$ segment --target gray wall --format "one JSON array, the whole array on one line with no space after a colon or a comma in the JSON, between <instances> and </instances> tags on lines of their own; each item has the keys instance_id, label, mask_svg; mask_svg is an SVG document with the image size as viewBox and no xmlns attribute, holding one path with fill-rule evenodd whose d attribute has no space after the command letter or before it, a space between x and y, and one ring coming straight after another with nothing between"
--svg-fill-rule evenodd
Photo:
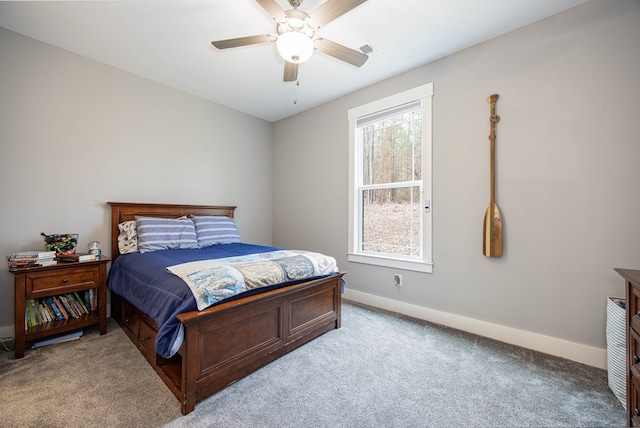
<instances>
[{"instance_id":1,"label":"gray wall","mask_svg":"<svg viewBox=\"0 0 640 428\"><path fill-rule=\"evenodd\" d=\"M315 250L335 255L346 276L348 289L449 313L604 349L605 305L607 296L623 296L623 282L612 270L614 266L640 268L640 140L640 85L637 76L640 65L640 2L636 0L595 1L382 82L273 125L0 28L0 234L0 255L41 246L40 232L80 232L80 247L97 238L109 248L107 201L237 204L237 218L244 241ZM404 287L393 287L393 270L347 262L347 109L429 82L434 82L433 176L434 274L404 273ZM489 199L488 96L499 92L498 112L497 197L505 223L505 255L497 260L482 257L482 221ZM5 264L0 264L0 333L10 336L13 323L13 282Z\"/></svg>"},{"instance_id":2,"label":"gray wall","mask_svg":"<svg viewBox=\"0 0 640 428\"><path fill-rule=\"evenodd\" d=\"M0 214L0 255L4 257L15 251L44 248L40 233L80 233L80 251L92 240L100 240L108 253L110 216L106 201L237 205L237 224L245 241L271 245L273 135L270 123L203 100L173 89L104 65L0 28ZM0 333L13 336L13 279L4 260L0 265Z\"/></svg>"},{"instance_id":3,"label":"gray wall","mask_svg":"<svg viewBox=\"0 0 640 428\"><path fill-rule=\"evenodd\" d=\"M606 297L624 295L623 280L613 271L614 267L640 268L640 81L637 74L640 69L640 2L633 0L592 2L403 74L275 124L274 245L313 249L336 255L349 289L592 347L605 348ZM433 113L433 274L404 272L404 286L398 289L392 284L395 270L347 262L348 109L429 82L434 82ZM489 108L486 97L493 93L499 93L497 136L497 201L503 214L505 251L502 259L486 259L482 253L482 223L489 200Z\"/></svg>"}]
</instances>

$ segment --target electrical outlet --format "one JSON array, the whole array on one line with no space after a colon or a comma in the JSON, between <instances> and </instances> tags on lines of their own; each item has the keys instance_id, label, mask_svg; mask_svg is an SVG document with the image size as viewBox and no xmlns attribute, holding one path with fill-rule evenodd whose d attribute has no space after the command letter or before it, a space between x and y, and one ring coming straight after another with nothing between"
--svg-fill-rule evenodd
<instances>
[{"instance_id":1,"label":"electrical outlet","mask_svg":"<svg viewBox=\"0 0 640 428\"><path fill-rule=\"evenodd\" d=\"M395 274L394 275L394 282L395 286L400 287L402 286L402 275L397 273Z\"/></svg>"}]
</instances>

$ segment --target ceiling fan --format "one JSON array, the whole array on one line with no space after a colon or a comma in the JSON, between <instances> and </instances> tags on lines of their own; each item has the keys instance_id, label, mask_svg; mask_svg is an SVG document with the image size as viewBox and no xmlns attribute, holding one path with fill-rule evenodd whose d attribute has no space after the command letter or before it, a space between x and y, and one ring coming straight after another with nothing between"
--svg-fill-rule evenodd
<instances>
[{"instance_id":1,"label":"ceiling fan","mask_svg":"<svg viewBox=\"0 0 640 428\"><path fill-rule=\"evenodd\" d=\"M216 41L211 42L213 46L219 49L224 49L276 41L278 51L285 61L283 81L287 82L296 81L298 77L298 66L310 58L315 49L328 55L358 67L362 66L367 61L368 56L361 52L320 37L315 38L317 30L350 11L367 0L328 0L310 14L298 9L303 0L287 0L293 9L285 11L273 0L256 0L264 10L272 16L276 23L276 34L257 35Z\"/></svg>"}]
</instances>

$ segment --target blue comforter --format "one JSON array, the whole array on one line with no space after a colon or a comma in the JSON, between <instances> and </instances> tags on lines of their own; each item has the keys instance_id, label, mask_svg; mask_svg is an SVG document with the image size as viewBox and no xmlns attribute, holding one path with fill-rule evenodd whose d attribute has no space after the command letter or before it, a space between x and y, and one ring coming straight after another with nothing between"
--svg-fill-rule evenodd
<instances>
[{"instance_id":1,"label":"blue comforter","mask_svg":"<svg viewBox=\"0 0 640 428\"><path fill-rule=\"evenodd\" d=\"M191 291L184 281L166 270L168 266L199 260L213 259L267 252L276 250L280 248L241 243L233 243L192 250L166 250L147 253L133 253L119 256L110 269L108 279L108 286L111 291L123 297L155 320L158 330L155 341L155 348L160 357L169 358L177 352L182 341L182 328L175 315L197 309L196 301ZM249 291L235 297L245 297L253 291ZM263 292L264 288L252 292Z\"/></svg>"}]
</instances>

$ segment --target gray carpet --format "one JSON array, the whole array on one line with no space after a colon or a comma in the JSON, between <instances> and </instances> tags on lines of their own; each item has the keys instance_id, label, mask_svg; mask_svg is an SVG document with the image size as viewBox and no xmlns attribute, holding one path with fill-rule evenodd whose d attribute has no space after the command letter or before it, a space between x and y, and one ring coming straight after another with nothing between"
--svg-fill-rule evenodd
<instances>
[{"instance_id":1,"label":"gray carpet","mask_svg":"<svg viewBox=\"0 0 640 428\"><path fill-rule=\"evenodd\" d=\"M110 321L108 335L100 336L94 331L77 341L29 351L23 360L0 359L0 382L3 392L0 426L88 426L167 427L443 427L458 426L481 427L588 427L625 426L625 410L608 387L606 371L397 315L345 302L343 309L343 328L328 333L196 405L195 411L185 417L180 415L178 402L116 325Z\"/></svg>"},{"instance_id":2,"label":"gray carpet","mask_svg":"<svg viewBox=\"0 0 640 428\"><path fill-rule=\"evenodd\" d=\"M85 329L86 334L78 340L25 351L25 358L15 360L12 352L3 353L0 363L0 390L2 394L0 405L0 427L157 427L181 416L179 403L115 322L109 319L107 335L100 336L97 329Z\"/></svg>"}]
</instances>

